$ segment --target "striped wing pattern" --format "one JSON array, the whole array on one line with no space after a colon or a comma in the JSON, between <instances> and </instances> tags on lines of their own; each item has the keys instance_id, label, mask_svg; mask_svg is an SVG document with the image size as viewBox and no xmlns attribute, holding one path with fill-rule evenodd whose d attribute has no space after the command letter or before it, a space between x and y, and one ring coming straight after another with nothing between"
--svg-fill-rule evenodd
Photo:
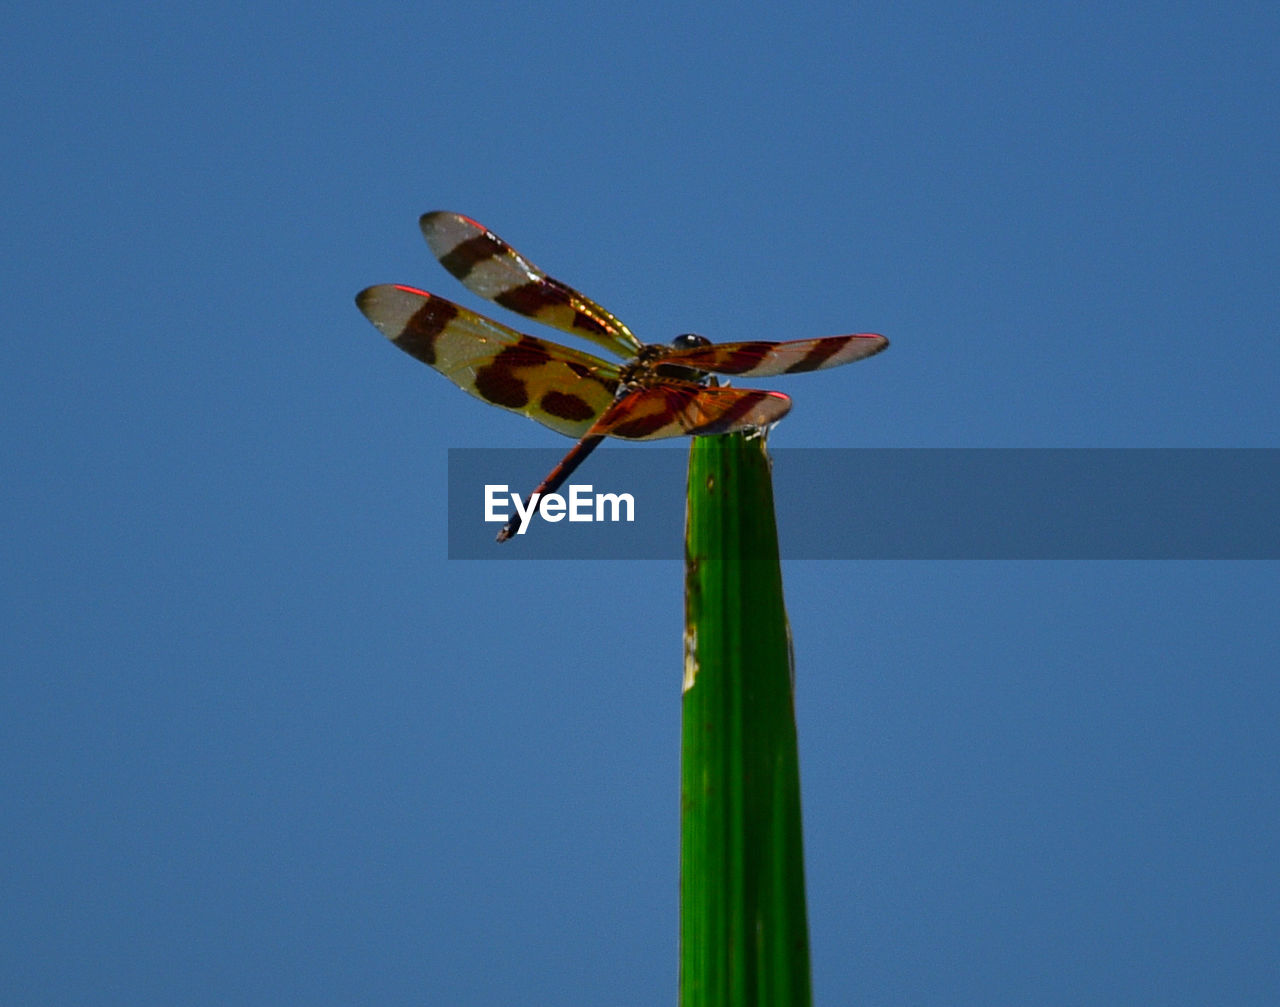
<instances>
[{"instance_id":1,"label":"striped wing pattern","mask_svg":"<svg viewBox=\"0 0 1280 1007\"><path fill-rule=\"evenodd\" d=\"M888 345L887 338L874 334L854 334L785 342L771 342L763 341L719 344L688 350L676 350L663 355L661 362L694 368L701 371L749 377L762 377L805 372L837 366L866 358L884 350Z\"/></svg>"},{"instance_id":2,"label":"striped wing pattern","mask_svg":"<svg viewBox=\"0 0 1280 1007\"><path fill-rule=\"evenodd\" d=\"M430 248L443 265L471 291L515 312L565 332L588 339L624 358L630 358L638 352L642 344L622 322L598 304L545 273L500 238L472 219L456 213L437 211L421 216L420 226Z\"/></svg>"},{"instance_id":3,"label":"striped wing pattern","mask_svg":"<svg viewBox=\"0 0 1280 1007\"><path fill-rule=\"evenodd\" d=\"M689 435L719 434L750 427L762 427L780 420L791 408L791 399L782 393L729 387L707 387L688 382L665 381L627 393L605 412L592 429L592 433L633 440L651 440Z\"/></svg>"},{"instance_id":4,"label":"striped wing pattern","mask_svg":"<svg viewBox=\"0 0 1280 1007\"><path fill-rule=\"evenodd\" d=\"M882 335L858 334L785 342L759 341L693 346L702 339L678 339L683 349L642 345L625 325L599 305L546 274L474 220L458 214L436 211L422 216L419 224L434 254L469 290L527 317L590 340L626 359L626 364L611 364L590 354L529 336L425 291L395 283L369 287L356 296L357 306L397 347L430 366L477 398L533 419L578 441L535 492L553 492L606 436L637 440L717 434L775 423L789 411L792 401L782 393L698 383L697 371L752 377L797 373L842 365L876 354L889 345ZM514 516L497 538L502 542L517 532L521 522Z\"/></svg>"},{"instance_id":5,"label":"striped wing pattern","mask_svg":"<svg viewBox=\"0 0 1280 1007\"><path fill-rule=\"evenodd\" d=\"M357 305L370 321L399 348L443 374L461 388L480 399L531 418L567 436L581 437L614 402L619 383L618 367L588 354L525 335L444 299L403 285L381 285L368 288L357 295Z\"/></svg>"}]
</instances>

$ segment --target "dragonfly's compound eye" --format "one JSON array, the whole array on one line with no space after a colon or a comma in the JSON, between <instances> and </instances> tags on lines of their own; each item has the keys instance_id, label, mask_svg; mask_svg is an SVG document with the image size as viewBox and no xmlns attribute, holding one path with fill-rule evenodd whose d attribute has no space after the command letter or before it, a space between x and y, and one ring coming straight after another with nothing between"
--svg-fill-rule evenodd
<instances>
[{"instance_id":1,"label":"dragonfly's compound eye","mask_svg":"<svg viewBox=\"0 0 1280 1007\"><path fill-rule=\"evenodd\" d=\"M706 347L712 345L710 340L700 335L691 333L687 333L678 336L674 339L672 345L673 349L680 350L694 349Z\"/></svg>"}]
</instances>

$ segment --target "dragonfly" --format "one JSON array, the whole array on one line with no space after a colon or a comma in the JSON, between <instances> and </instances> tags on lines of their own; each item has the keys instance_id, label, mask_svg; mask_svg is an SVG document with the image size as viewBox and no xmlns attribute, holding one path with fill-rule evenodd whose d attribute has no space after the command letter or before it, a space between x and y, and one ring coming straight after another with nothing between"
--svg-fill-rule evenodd
<instances>
[{"instance_id":1,"label":"dragonfly","mask_svg":"<svg viewBox=\"0 0 1280 1007\"><path fill-rule=\"evenodd\" d=\"M623 360L618 362L522 333L434 294L403 284L372 285L355 296L358 308L392 343L481 400L528 417L577 442L532 493L524 518L519 509L496 537L502 543L520 531L535 502L556 491L605 437L640 440L709 435L769 427L790 411L791 399L783 393L719 384L714 375L763 377L825 369L863 359L885 350L889 341L880 334L864 333L788 341L714 342L694 333L679 335L669 344L643 344L625 324L594 301L546 273L481 224L461 214L435 210L420 217L420 228L434 256L470 291L516 313L591 342Z\"/></svg>"}]
</instances>

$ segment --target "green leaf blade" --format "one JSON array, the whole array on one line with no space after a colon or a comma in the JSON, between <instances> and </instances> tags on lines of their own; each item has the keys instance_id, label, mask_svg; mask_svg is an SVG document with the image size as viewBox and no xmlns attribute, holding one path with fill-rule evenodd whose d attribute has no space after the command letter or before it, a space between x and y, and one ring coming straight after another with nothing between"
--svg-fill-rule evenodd
<instances>
[{"instance_id":1,"label":"green leaf blade","mask_svg":"<svg viewBox=\"0 0 1280 1007\"><path fill-rule=\"evenodd\" d=\"M769 462L762 438L737 435L695 438L691 449L686 537L686 662L682 744L681 943L681 1007L750 1007L761 1004L807 1007L811 1000L799 788L789 631L783 598Z\"/></svg>"}]
</instances>

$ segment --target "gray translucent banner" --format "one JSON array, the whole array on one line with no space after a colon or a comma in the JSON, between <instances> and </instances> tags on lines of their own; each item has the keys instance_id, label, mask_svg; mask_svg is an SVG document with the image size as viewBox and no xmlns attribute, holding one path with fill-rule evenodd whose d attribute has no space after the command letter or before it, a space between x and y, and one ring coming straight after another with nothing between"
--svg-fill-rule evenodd
<instances>
[{"instance_id":1,"label":"gray translucent banner","mask_svg":"<svg viewBox=\"0 0 1280 1007\"><path fill-rule=\"evenodd\" d=\"M1280 550L1280 449L794 449L772 452L779 537L784 559L1278 559ZM512 512L498 500L514 491L523 500L561 458L563 451L451 449L449 453L449 557L453 559L678 559L682 558L687 451L622 444L598 449L561 489L566 507L531 519L522 534L501 545L493 541L503 522L486 523L486 485L495 511ZM627 522L625 493L633 499L633 520ZM595 494L612 494L598 508Z\"/></svg>"}]
</instances>

